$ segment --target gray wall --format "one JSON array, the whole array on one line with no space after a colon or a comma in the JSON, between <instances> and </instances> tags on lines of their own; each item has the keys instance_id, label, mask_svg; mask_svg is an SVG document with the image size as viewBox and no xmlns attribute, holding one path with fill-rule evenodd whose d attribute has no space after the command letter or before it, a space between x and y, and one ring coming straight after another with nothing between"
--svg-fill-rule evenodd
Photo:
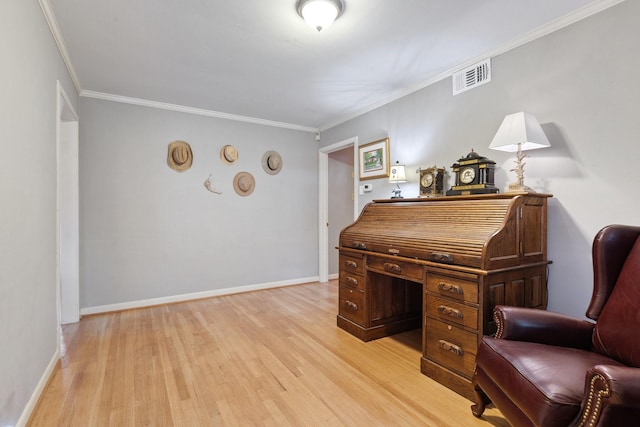
<instances>
[{"instance_id":1,"label":"gray wall","mask_svg":"<svg viewBox=\"0 0 640 427\"><path fill-rule=\"evenodd\" d=\"M81 308L85 308L237 287L318 277L318 146L313 133L252 124L81 97L82 120L80 130ZM167 145L174 140L185 140L191 145L194 156L192 169L179 173L167 167ZM251 196L240 197L232 186L234 175L242 171L253 173L257 184ZM262 154L269 150L277 150L283 158L283 168L278 175L268 175L261 167ZM239 154L238 161L231 166L220 161L220 149L227 144L235 145ZM203 184L209 175L213 174L213 183L223 194L217 195L206 190Z\"/></svg>"},{"instance_id":2,"label":"gray wall","mask_svg":"<svg viewBox=\"0 0 640 427\"><path fill-rule=\"evenodd\" d=\"M306 277L317 275L317 147L312 134L86 99L81 103L81 306L85 307ZM550 309L582 316L591 292L590 243L596 231L607 223L637 223L636 179L631 176L639 151L640 122L636 117L640 87L634 72L640 64L639 31L635 22L640 13L640 3L628 1L585 20L493 59L493 82L453 98L449 79L323 133L322 141L328 145L357 135L361 144L390 136L392 161L407 163L408 171L435 164L449 166L472 148L499 162L498 185L504 188L511 179L512 155L487 149L504 115L521 110L533 112L542 123L554 147L532 152L527 164L528 185L552 194L549 213ZM5 349L0 356L0 425L15 425L56 351L56 80L60 80L77 108L77 97L37 1L7 0L0 5L0 46L4 56L0 74L0 123L5 135L0 144L5 161L0 169L0 341ZM195 160L192 169L180 175L166 167L166 147L173 139L186 139L194 148ZM234 193L230 180L240 169L254 173L257 182L255 193L244 199ZM260 169L260 155L270 148L281 152L285 165L280 175L268 176ZM233 143L241 152L238 165L221 165L218 152L222 144ZM361 206L373 198L388 198L392 184L376 179L373 192L360 197ZM404 196L418 195L417 175L410 174L410 182L402 186ZM202 184L210 172L223 196L209 194Z\"/></svg>"},{"instance_id":3,"label":"gray wall","mask_svg":"<svg viewBox=\"0 0 640 427\"><path fill-rule=\"evenodd\" d=\"M640 83L634 76L640 64L640 27L636 24L640 11L640 2L628 1L492 59L492 82L453 97L450 78L443 80L420 91L324 132L322 140L327 145L356 135L361 144L390 136L392 164L397 160L408 165L410 183L402 184L404 197L418 195L418 175L413 173L417 168L435 164L448 167L472 149L496 161L499 168L495 182L503 190L515 177L510 171L515 155L487 149L505 114L528 110L538 118L551 142L552 148L531 151L525 167L526 183L539 191L553 193L549 208L548 250L550 260L549 309L579 316L584 315L592 290L591 243L596 232L605 225L613 223L639 224L638 212L640 201L636 196L638 179L632 176L633 165L640 156L640 122L637 118ZM361 207L373 198L388 198L393 185L383 180L374 180L374 192L360 196Z\"/></svg>"},{"instance_id":4,"label":"gray wall","mask_svg":"<svg viewBox=\"0 0 640 427\"><path fill-rule=\"evenodd\" d=\"M328 231L328 268L329 275L337 275L339 271L338 260L338 253L335 249L339 244L339 233L345 227L353 223L354 209L353 191L354 175L354 147L349 147L328 154L328 220L329 224Z\"/></svg>"},{"instance_id":5,"label":"gray wall","mask_svg":"<svg viewBox=\"0 0 640 427\"><path fill-rule=\"evenodd\" d=\"M57 350L56 277L56 80L60 80L73 103L77 108L77 96L37 1L7 0L0 2L0 51L3 55L0 71L0 128L3 134L0 143L3 161L0 171L0 340L2 347L0 354L0 425L15 425Z\"/></svg>"}]
</instances>

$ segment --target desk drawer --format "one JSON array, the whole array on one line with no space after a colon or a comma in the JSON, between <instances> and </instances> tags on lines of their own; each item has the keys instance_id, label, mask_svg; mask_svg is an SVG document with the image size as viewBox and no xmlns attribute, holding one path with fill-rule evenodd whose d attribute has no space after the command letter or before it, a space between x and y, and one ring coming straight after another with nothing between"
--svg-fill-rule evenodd
<instances>
[{"instance_id":1,"label":"desk drawer","mask_svg":"<svg viewBox=\"0 0 640 427\"><path fill-rule=\"evenodd\" d=\"M364 274L364 260L363 256L358 257L340 254L339 257L339 267L340 271L345 271L360 274Z\"/></svg>"},{"instance_id":2,"label":"desk drawer","mask_svg":"<svg viewBox=\"0 0 640 427\"><path fill-rule=\"evenodd\" d=\"M424 276L424 267L420 265L393 259L373 257L369 255L367 262L368 269L376 270L394 275L413 281L422 283Z\"/></svg>"},{"instance_id":3,"label":"desk drawer","mask_svg":"<svg viewBox=\"0 0 640 427\"><path fill-rule=\"evenodd\" d=\"M365 289L364 285L365 281L365 276L363 275L341 270L339 274L340 285L348 286L354 288L364 291Z\"/></svg>"},{"instance_id":4,"label":"desk drawer","mask_svg":"<svg viewBox=\"0 0 640 427\"><path fill-rule=\"evenodd\" d=\"M426 321L425 344L425 357L439 364L452 370L456 371L467 378L471 378L475 365L475 360L477 349L477 334L465 330L453 324L427 318Z\"/></svg>"},{"instance_id":5,"label":"desk drawer","mask_svg":"<svg viewBox=\"0 0 640 427\"><path fill-rule=\"evenodd\" d=\"M431 293L439 295L446 298L477 304L478 302L478 285L477 278L474 280L428 271L427 274L427 285L426 290Z\"/></svg>"},{"instance_id":6,"label":"desk drawer","mask_svg":"<svg viewBox=\"0 0 640 427\"><path fill-rule=\"evenodd\" d=\"M339 290L339 314L344 317L362 326L366 326L365 321L364 292L349 287L340 285Z\"/></svg>"},{"instance_id":7,"label":"desk drawer","mask_svg":"<svg viewBox=\"0 0 640 427\"><path fill-rule=\"evenodd\" d=\"M477 307L466 305L461 303L431 295L426 295L425 314L438 319L444 322L449 322L464 326L473 329L478 329L478 311Z\"/></svg>"}]
</instances>

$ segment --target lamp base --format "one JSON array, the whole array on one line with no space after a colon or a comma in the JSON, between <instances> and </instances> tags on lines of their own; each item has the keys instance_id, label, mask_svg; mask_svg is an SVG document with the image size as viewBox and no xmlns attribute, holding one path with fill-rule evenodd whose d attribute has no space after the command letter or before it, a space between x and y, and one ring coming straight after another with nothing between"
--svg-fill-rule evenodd
<instances>
[{"instance_id":1,"label":"lamp base","mask_svg":"<svg viewBox=\"0 0 640 427\"><path fill-rule=\"evenodd\" d=\"M391 199L401 199L404 197L401 195L401 191L400 188L395 188L397 189L392 190L392 195Z\"/></svg>"},{"instance_id":2,"label":"lamp base","mask_svg":"<svg viewBox=\"0 0 640 427\"><path fill-rule=\"evenodd\" d=\"M535 190L525 185L524 184L524 165L523 161L528 155L522 152L520 142L517 147L516 162L516 167L510 171L516 172L517 179L516 182L510 183L506 192L506 193L527 192L531 193L535 193Z\"/></svg>"},{"instance_id":3,"label":"lamp base","mask_svg":"<svg viewBox=\"0 0 640 427\"><path fill-rule=\"evenodd\" d=\"M533 189L519 182L509 183L508 189L504 192L507 193L518 193L522 192L535 193L537 192Z\"/></svg>"}]
</instances>

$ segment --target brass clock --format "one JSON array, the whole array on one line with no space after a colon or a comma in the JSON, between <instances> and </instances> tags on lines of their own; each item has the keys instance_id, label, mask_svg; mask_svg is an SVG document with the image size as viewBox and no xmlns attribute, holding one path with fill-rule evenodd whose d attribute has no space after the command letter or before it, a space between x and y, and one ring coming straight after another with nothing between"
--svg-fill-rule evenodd
<instances>
[{"instance_id":1,"label":"brass clock","mask_svg":"<svg viewBox=\"0 0 640 427\"><path fill-rule=\"evenodd\" d=\"M472 149L471 152L464 157L460 158L458 162L452 165L453 172L455 173L455 182L451 189L446 192L447 196L454 195L485 194L498 193L499 189L494 185L494 178L495 162L485 157L481 156Z\"/></svg>"},{"instance_id":2,"label":"brass clock","mask_svg":"<svg viewBox=\"0 0 640 427\"><path fill-rule=\"evenodd\" d=\"M420 197L444 196L444 174L445 172L444 168L439 168L436 166L428 168L420 169Z\"/></svg>"}]
</instances>

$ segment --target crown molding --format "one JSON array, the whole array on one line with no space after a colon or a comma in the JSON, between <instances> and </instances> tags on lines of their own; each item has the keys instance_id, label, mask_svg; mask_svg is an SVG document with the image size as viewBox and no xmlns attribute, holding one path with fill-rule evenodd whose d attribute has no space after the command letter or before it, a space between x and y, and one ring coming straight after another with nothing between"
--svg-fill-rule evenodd
<instances>
[{"instance_id":1,"label":"crown molding","mask_svg":"<svg viewBox=\"0 0 640 427\"><path fill-rule=\"evenodd\" d=\"M526 44L589 17L602 11L625 1L626 0L600 0L583 7L569 14L550 22L503 45L493 50L484 53L437 75L412 87L397 92L384 99L377 102L361 110L343 118L320 127L319 131L324 131L344 123L408 95L418 91L450 76L455 73L487 58L492 58Z\"/></svg>"},{"instance_id":2,"label":"crown molding","mask_svg":"<svg viewBox=\"0 0 640 427\"><path fill-rule=\"evenodd\" d=\"M91 91L82 90L81 84L71 60L51 6L48 0L38 0L60 53L76 90L81 96L168 110L224 119L315 133L329 129L344 123L449 77L454 73L487 58L491 58L507 52L577 22L618 4L626 0L600 0L583 7L574 12L540 27L524 35L513 40L498 48L482 54L409 88L397 92L354 113L318 128L261 119L184 106Z\"/></svg>"},{"instance_id":3,"label":"crown molding","mask_svg":"<svg viewBox=\"0 0 640 427\"><path fill-rule=\"evenodd\" d=\"M226 113L203 109L185 106L142 99L92 91L83 90L80 94L81 97L85 97L135 105L193 114L203 116L243 122L274 127L296 130L315 133L319 131L317 128L262 119Z\"/></svg>"},{"instance_id":4,"label":"crown molding","mask_svg":"<svg viewBox=\"0 0 640 427\"><path fill-rule=\"evenodd\" d=\"M74 67L51 5L48 0L38 0L58 49L76 90L80 96L155 108L181 112L192 114L250 123L274 127L317 133L319 129L311 127L250 117L231 114L183 106L104 93L83 90L79 79Z\"/></svg>"},{"instance_id":5,"label":"crown molding","mask_svg":"<svg viewBox=\"0 0 640 427\"><path fill-rule=\"evenodd\" d=\"M79 79L70 58L65 42L50 4L48 0L38 0L40 6L46 19L55 42L64 62L77 93L80 93L82 89Z\"/></svg>"}]
</instances>

